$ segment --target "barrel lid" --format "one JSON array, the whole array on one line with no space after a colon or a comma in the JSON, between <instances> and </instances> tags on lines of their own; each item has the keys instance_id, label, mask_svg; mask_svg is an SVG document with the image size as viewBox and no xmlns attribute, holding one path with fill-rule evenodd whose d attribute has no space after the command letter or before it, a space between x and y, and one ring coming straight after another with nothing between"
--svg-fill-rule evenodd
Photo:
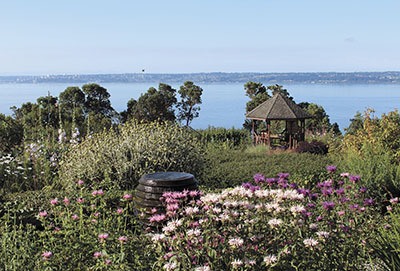
<instances>
[{"instance_id":1,"label":"barrel lid","mask_svg":"<svg viewBox=\"0 0 400 271\"><path fill-rule=\"evenodd\" d=\"M185 181L188 180L192 180L195 182L194 176L192 174L183 172L156 172L154 173L146 174L142 176L139 180L139 184L142 184L150 186L167 185L171 185L175 182Z\"/></svg>"}]
</instances>

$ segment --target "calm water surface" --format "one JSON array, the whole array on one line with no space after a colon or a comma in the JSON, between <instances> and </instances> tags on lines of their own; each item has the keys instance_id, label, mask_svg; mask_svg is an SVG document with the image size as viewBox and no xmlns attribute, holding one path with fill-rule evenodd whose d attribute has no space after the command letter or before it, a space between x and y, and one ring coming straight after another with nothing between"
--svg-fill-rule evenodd
<instances>
[{"instance_id":1,"label":"calm water surface","mask_svg":"<svg viewBox=\"0 0 400 271\"><path fill-rule=\"evenodd\" d=\"M311 102L323 106L329 116L332 123L337 122L342 130L348 126L352 117L358 112L363 112L368 108L373 108L377 116L399 108L400 102L400 85L326 85L305 84L301 85L283 85L294 98L296 102ZM229 128L233 127L240 128L245 118L245 105L248 100L244 93L243 84L197 84L203 88L203 92L200 116L191 123L193 128L205 128L212 126ZM83 84L59 83L48 83L44 84L0 84L0 113L11 114L10 106L19 106L24 102L35 102L38 97L45 96L49 93L55 97L67 87L75 85L81 86ZM111 95L110 99L113 107L119 112L125 110L127 102L130 98L138 99L141 93L145 92L151 87L157 87L159 83L100 83L108 90ZM171 84L174 88L179 89L180 84Z\"/></svg>"}]
</instances>

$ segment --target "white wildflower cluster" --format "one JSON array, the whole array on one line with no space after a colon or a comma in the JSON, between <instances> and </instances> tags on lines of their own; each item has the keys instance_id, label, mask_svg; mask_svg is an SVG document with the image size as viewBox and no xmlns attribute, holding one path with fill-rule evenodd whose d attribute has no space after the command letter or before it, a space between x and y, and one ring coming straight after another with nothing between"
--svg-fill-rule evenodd
<instances>
[{"instance_id":1,"label":"white wildflower cluster","mask_svg":"<svg viewBox=\"0 0 400 271\"><path fill-rule=\"evenodd\" d=\"M29 153L30 157L33 159L38 159L41 155L43 152L42 147L43 149L43 145L36 143L31 143L27 145L25 149L26 152Z\"/></svg>"},{"instance_id":2,"label":"white wildflower cluster","mask_svg":"<svg viewBox=\"0 0 400 271\"><path fill-rule=\"evenodd\" d=\"M187 233L186 233L188 237L196 237L201 236L202 233L200 229L191 229L187 230Z\"/></svg>"},{"instance_id":3,"label":"white wildflower cluster","mask_svg":"<svg viewBox=\"0 0 400 271\"><path fill-rule=\"evenodd\" d=\"M169 262L165 264L164 263L163 269L167 271L169 271L178 270L179 268L178 264L174 261L173 262Z\"/></svg>"},{"instance_id":4,"label":"white wildflower cluster","mask_svg":"<svg viewBox=\"0 0 400 271\"><path fill-rule=\"evenodd\" d=\"M80 132L78 128L74 128L74 130L71 136L70 143L73 144L78 144L80 142L79 135L80 137Z\"/></svg>"},{"instance_id":5,"label":"white wildflower cluster","mask_svg":"<svg viewBox=\"0 0 400 271\"><path fill-rule=\"evenodd\" d=\"M182 220L171 220L173 221L169 221L166 226L162 228L162 230L164 233L164 234L168 235L174 232L178 227L182 225Z\"/></svg>"},{"instance_id":6,"label":"white wildflower cluster","mask_svg":"<svg viewBox=\"0 0 400 271\"><path fill-rule=\"evenodd\" d=\"M318 241L312 238L308 238L303 240L303 245L304 243L305 247L312 249L314 249L319 243Z\"/></svg>"},{"instance_id":7,"label":"white wildflower cluster","mask_svg":"<svg viewBox=\"0 0 400 271\"><path fill-rule=\"evenodd\" d=\"M61 144L62 144L67 141L67 139L66 132L62 129L58 129L58 143Z\"/></svg>"},{"instance_id":8,"label":"white wildflower cluster","mask_svg":"<svg viewBox=\"0 0 400 271\"><path fill-rule=\"evenodd\" d=\"M184 210L185 214L189 216L199 213L200 209L196 206L195 207L187 206Z\"/></svg>"},{"instance_id":9,"label":"white wildflower cluster","mask_svg":"<svg viewBox=\"0 0 400 271\"><path fill-rule=\"evenodd\" d=\"M277 262L278 260L278 258L274 255L270 254L270 255L265 256L263 260L266 265L266 266L270 266Z\"/></svg>"},{"instance_id":10,"label":"white wildflower cluster","mask_svg":"<svg viewBox=\"0 0 400 271\"><path fill-rule=\"evenodd\" d=\"M199 266L201 267L197 267L193 270L196 271L211 271L211 268L208 266Z\"/></svg>"},{"instance_id":11,"label":"white wildflower cluster","mask_svg":"<svg viewBox=\"0 0 400 271\"><path fill-rule=\"evenodd\" d=\"M270 219L268 222L268 225L272 226L270 227L272 228L276 228L282 224L283 222L282 220L277 218L272 218L274 219Z\"/></svg>"},{"instance_id":12,"label":"white wildflower cluster","mask_svg":"<svg viewBox=\"0 0 400 271\"><path fill-rule=\"evenodd\" d=\"M151 234L150 236L153 243L158 243L162 241L166 238L166 235L165 234L161 234L155 233L157 234Z\"/></svg>"},{"instance_id":13,"label":"white wildflower cluster","mask_svg":"<svg viewBox=\"0 0 400 271\"><path fill-rule=\"evenodd\" d=\"M299 214L304 213L302 212L306 211L305 207L301 205L295 205L291 207L290 210L293 215L296 216Z\"/></svg>"},{"instance_id":14,"label":"white wildflower cluster","mask_svg":"<svg viewBox=\"0 0 400 271\"><path fill-rule=\"evenodd\" d=\"M244 243L244 240L243 239L239 237L234 237L236 238L231 238L228 242L228 244L232 247L237 248L241 247Z\"/></svg>"},{"instance_id":15,"label":"white wildflower cluster","mask_svg":"<svg viewBox=\"0 0 400 271\"><path fill-rule=\"evenodd\" d=\"M318 237L325 239L326 239L330 236L329 232L324 231L320 231L316 233Z\"/></svg>"}]
</instances>

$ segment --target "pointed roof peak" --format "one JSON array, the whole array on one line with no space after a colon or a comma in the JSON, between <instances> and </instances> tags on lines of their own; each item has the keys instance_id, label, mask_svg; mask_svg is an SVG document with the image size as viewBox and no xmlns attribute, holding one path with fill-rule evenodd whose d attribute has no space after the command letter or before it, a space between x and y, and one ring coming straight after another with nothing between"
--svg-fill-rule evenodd
<instances>
[{"instance_id":1,"label":"pointed roof peak","mask_svg":"<svg viewBox=\"0 0 400 271\"><path fill-rule=\"evenodd\" d=\"M250 119L261 120L290 120L311 118L311 115L292 101L292 100L287 97L280 92L278 92L270 98L246 114L246 118Z\"/></svg>"}]
</instances>

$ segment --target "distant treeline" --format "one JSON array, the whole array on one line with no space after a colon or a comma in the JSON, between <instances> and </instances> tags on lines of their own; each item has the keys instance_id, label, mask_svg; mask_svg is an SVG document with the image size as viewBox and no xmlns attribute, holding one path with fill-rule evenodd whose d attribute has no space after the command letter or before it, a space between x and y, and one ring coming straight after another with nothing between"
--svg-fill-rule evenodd
<instances>
[{"instance_id":1,"label":"distant treeline","mask_svg":"<svg viewBox=\"0 0 400 271\"><path fill-rule=\"evenodd\" d=\"M86 74L54 75L32 76L0 76L0 83L85 83L89 82L106 83L152 83L157 82L180 83L186 81L192 81L198 83L244 83L249 81L260 82L267 84L364 84L400 84L400 71L389 71L387 72L318 72L296 73L292 72L288 73L227 73L223 72L201 73L160 74L152 73L144 73L106 74Z\"/></svg>"}]
</instances>

